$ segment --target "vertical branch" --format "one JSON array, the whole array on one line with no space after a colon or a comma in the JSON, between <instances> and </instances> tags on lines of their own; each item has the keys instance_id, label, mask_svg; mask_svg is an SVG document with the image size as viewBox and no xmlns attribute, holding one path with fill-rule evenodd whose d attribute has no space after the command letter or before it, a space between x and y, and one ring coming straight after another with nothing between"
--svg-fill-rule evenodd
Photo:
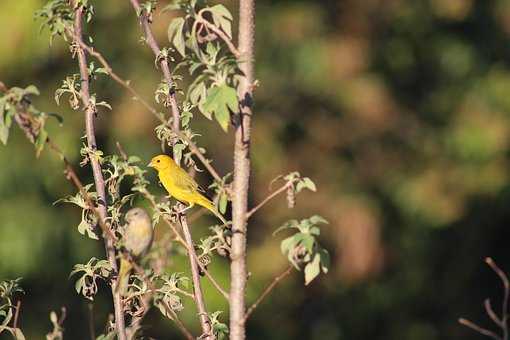
<instances>
[{"instance_id":1,"label":"vertical branch","mask_svg":"<svg viewBox=\"0 0 510 340\"><path fill-rule=\"evenodd\" d=\"M88 68L85 53L81 47L82 39L82 21L83 7L80 6L75 9L74 30L74 36L77 41L76 50L78 58L81 80L81 97L82 103L85 109L85 118L87 145L92 150L97 150L94 121L95 107L91 104L90 97ZM98 209L101 220L105 221L107 217L106 199L105 184L100 164L97 157L89 156L92 168L96 191L98 196ZM119 340L126 340L125 325L121 298L119 292L116 291L117 282L115 279L111 287L112 290L116 328ZM108 260L113 269L117 272L117 267L113 242L110 238L104 236L105 247Z\"/></svg>"},{"instance_id":2,"label":"vertical branch","mask_svg":"<svg viewBox=\"0 0 510 340\"><path fill-rule=\"evenodd\" d=\"M205 304L200 281L200 273L198 265L196 261L197 257L195 250L191 233L185 215L180 215L179 220L182 227L187 247L191 270L194 289L194 295L204 339L215 339ZM172 128L178 134L180 130L180 114L176 98L174 82L171 76L168 60L162 57L159 62L165 80L170 88L169 99L172 118ZM145 39L147 43L153 52L156 58L160 55L160 49L151 29L148 15L140 10L140 5L138 0L130 0L131 4L139 15L139 20L144 33ZM176 158L174 153L174 160Z\"/></svg>"},{"instance_id":3,"label":"vertical branch","mask_svg":"<svg viewBox=\"0 0 510 340\"><path fill-rule=\"evenodd\" d=\"M239 85L238 92L240 100L240 111L235 118L234 172L232 206L233 210L233 229L231 257L230 323L230 340L245 340L245 297L247 273L246 268L247 211L250 169L250 134L252 110L252 93L254 78L253 72L255 24L255 0L240 0L238 48L240 55L239 66L244 75Z\"/></svg>"},{"instance_id":4,"label":"vertical branch","mask_svg":"<svg viewBox=\"0 0 510 340\"><path fill-rule=\"evenodd\" d=\"M194 292L195 300L197 307L202 330L206 340L214 340L215 338L212 332L212 327L206 309L200 281L200 273L198 265L196 259L197 259L190 230L186 220L186 216L181 214L180 218L180 222L182 227L185 240L188 246L188 252L190 263L192 275L192 279L194 288Z\"/></svg>"}]
</instances>

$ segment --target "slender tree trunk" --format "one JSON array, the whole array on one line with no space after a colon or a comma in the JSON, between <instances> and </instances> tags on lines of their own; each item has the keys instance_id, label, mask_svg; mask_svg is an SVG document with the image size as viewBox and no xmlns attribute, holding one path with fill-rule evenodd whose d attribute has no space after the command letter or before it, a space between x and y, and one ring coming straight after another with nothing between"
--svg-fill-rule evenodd
<instances>
[{"instance_id":1,"label":"slender tree trunk","mask_svg":"<svg viewBox=\"0 0 510 340\"><path fill-rule=\"evenodd\" d=\"M239 38L238 47L240 54L240 68L244 75L239 85L239 96L241 100L240 111L235 117L234 173L232 202L233 206L233 228L231 259L230 320L230 340L245 340L245 296L247 275L246 264L247 211L250 170L250 135L252 108L252 94L254 78L253 71L254 60L255 12L255 0L240 0Z\"/></svg>"}]
</instances>

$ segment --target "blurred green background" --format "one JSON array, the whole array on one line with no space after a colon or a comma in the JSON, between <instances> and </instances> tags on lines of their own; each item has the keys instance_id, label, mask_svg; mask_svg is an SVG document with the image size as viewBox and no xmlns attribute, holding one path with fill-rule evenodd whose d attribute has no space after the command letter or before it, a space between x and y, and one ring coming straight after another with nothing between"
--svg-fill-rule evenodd
<instances>
[{"instance_id":1,"label":"blurred green background","mask_svg":"<svg viewBox=\"0 0 510 340\"><path fill-rule=\"evenodd\" d=\"M283 196L256 214L249 228L249 301L253 301L268 281L287 266L279 250L282 234L272 238L272 231L289 218L304 218L318 212L332 223L322 229L322 243L332 252L332 271L304 288L302 273L294 273L257 309L248 326L249 339L480 339L479 335L456 324L461 315L490 326L481 304L485 297L491 297L498 307L501 299L500 281L483 263L484 256L493 256L503 269L510 270L508 246L510 210L509 145L510 113L510 4L509 0L374 0L280 1L258 0L256 76L261 85L256 91L253 145L252 205L264 198L273 177L296 170L316 181L318 193L300 193L296 209L288 210ZM23 278L21 325L28 339L41 339L51 329L48 313L66 305L65 337L69 339L88 339L88 303L74 292L74 280L67 277L73 265L104 254L101 244L77 234L80 211L71 205L51 204L59 198L76 192L64 178L59 160L46 150L37 161L32 148L19 130L14 131L7 147L0 146L0 279ZM42 93L34 102L39 109L64 115L65 125L51 124L50 133L77 167L83 129L83 114L55 104L53 97L64 76L78 72L66 45L57 39L51 47L46 32L40 33L32 14L45 3L39 0L1 0L0 5L0 79L8 86L37 85ZM151 100L160 77L149 50L139 43L140 31L129 1L93 1L97 13L88 30L99 49L122 77L127 78ZM98 118L99 147L107 153L115 152L115 141L120 141L129 154L138 154L145 162L161 149L153 131L156 121L114 83L105 78L94 83L94 92L112 104L113 112L102 112ZM232 134L225 135L220 128L197 114L192 125L223 175L232 169ZM173 324L154 310L148 315L146 334L158 339L180 338ZM97 334L103 329L111 301L104 286L94 306ZM167 46L166 31L171 15L158 12L153 26L162 46ZM209 310L225 310L225 305L204 279ZM212 271L225 286L228 281L227 263L219 258ZM197 329L194 307L187 301L183 321ZM82 180L91 182L90 168L80 168ZM174 261L174 270L187 270L185 261ZM154 192L164 194L151 173ZM235 14L237 1L224 2ZM199 182L206 184L211 181L204 173ZM160 235L168 231L158 226Z\"/></svg>"}]
</instances>

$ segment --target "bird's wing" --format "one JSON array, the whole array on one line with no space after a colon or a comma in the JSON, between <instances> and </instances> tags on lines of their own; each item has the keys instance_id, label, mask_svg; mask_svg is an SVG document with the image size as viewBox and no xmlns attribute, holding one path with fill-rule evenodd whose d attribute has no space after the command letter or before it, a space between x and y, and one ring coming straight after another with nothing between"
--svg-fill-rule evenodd
<instances>
[{"instance_id":1,"label":"bird's wing","mask_svg":"<svg viewBox=\"0 0 510 340\"><path fill-rule=\"evenodd\" d=\"M184 170L180 168L179 167L174 179L176 187L177 186L181 189L191 193L196 192L199 188L199 187L195 180Z\"/></svg>"}]
</instances>

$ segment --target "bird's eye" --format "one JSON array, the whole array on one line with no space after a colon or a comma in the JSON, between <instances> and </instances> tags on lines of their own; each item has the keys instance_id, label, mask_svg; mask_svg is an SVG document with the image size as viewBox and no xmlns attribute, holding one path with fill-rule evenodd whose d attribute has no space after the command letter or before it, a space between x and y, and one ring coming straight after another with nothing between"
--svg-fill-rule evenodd
<instances>
[{"instance_id":1,"label":"bird's eye","mask_svg":"<svg viewBox=\"0 0 510 340\"><path fill-rule=\"evenodd\" d=\"M161 161L159 159L155 162L159 163Z\"/></svg>"}]
</instances>

